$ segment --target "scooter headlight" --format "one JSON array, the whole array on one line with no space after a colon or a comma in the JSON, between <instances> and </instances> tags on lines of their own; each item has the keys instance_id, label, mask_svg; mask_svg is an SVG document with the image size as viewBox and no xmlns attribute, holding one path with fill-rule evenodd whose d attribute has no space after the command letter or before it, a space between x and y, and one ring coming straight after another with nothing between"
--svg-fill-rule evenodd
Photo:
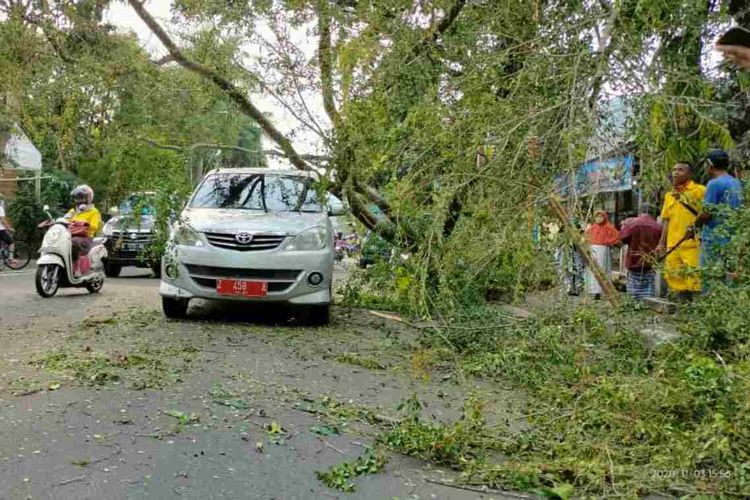
<instances>
[{"instance_id":1,"label":"scooter headlight","mask_svg":"<svg viewBox=\"0 0 750 500\"><path fill-rule=\"evenodd\" d=\"M47 246L56 244L65 233L67 233L67 229L59 225L51 226L45 235L44 240L44 245Z\"/></svg>"}]
</instances>

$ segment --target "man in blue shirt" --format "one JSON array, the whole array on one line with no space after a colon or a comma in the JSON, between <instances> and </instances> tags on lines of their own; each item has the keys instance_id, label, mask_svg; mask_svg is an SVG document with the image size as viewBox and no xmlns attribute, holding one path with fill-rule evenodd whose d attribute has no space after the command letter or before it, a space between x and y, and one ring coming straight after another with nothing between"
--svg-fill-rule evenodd
<instances>
[{"instance_id":1,"label":"man in blue shirt","mask_svg":"<svg viewBox=\"0 0 750 500\"><path fill-rule=\"evenodd\" d=\"M727 209L737 209L742 203L742 183L727 172L729 165L729 156L724 150L715 149L710 151L707 157L708 173L711 178L706 187L702 211L698 218L697 225L702 226L701 257L701 266L705 267L716 263L717 249L727 244L730 236L727 232L727 228L721 227L725 221L727 214Z\"/></svg>"}]
</instances>

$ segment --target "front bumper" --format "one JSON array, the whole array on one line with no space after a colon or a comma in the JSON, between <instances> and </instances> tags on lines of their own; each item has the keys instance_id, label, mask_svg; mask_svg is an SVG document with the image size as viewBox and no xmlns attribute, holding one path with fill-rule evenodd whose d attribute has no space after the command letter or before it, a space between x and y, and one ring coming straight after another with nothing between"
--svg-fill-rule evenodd
<instances>
[{"instance_id":1,"label":"front bumper","mask_svg":"<svg viewBox=\"0 0 750 500\"><path fill-rule=\"evenodd\" d=\"M280 250L249 252L241 252L210 247L195 247L177 246L175 255L162 259L162 279L159 292L163 297L187 299L196 298L219 300L262 302L285 302L295 304L330 304L334 254L331 248L315 251L288 251ZM216 290L217 279L238 279L264 281L268 282L268 294L264 297L252 297L219 295ZM314 286L308 282L308 276L315 271L323 275L320 285Z\"/></svg>"},{"instance_id":2,"label":"front bumper","mask_svg":"<svg viewBox=\"0 0 750 500\"><path fill-rule=\"evenodd\" d=\"M153 242L150 235L148 239L139 236L139 240L131 241L114 237L106 237L104 245L107 250L108 254L107 260L115 264L126 266L151 267L154 262L145 257L150 253ZM141 249L135 250L129 247L135 244L139 245Z\"/></svg>"}]
</instances>

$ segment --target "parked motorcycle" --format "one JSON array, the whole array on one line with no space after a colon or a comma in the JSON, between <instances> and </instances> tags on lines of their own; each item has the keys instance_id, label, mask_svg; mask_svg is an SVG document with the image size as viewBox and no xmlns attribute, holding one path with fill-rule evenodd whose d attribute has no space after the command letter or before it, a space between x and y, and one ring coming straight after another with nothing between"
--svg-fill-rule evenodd
<instances>
[{"instance_id":1,"label":"parked motorcycle","mask_svg":"<svg viewBox=\"0 0 750 500\"><path fill-rule=\"evenodd\" d=\"M47 228L40 251L41 256L37 261L37 269L35 281L37 291L40 296L47 298L54 296L60 287L86 288L90 293L96 293L100 291L104 283L105 278L103 260L108 255L101 238L95 238L93 246L86 255L80 256L77 263L72 261L72 239L69 229L69 222L65 219L54 219L49 211L49 207L45 205L44 210L49 219L39 224L39 228ZM73 270L80 269L80 276Z\"/></svg>"}]
</instances>

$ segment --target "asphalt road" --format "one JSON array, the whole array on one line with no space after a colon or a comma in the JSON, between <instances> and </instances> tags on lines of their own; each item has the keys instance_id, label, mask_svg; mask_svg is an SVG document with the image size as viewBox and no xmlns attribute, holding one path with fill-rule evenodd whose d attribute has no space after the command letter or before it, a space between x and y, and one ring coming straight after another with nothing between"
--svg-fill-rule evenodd
<instances>
[{"instance_id":1,"label":"asphalt road","mask_svg":"<svg viewBox=\"0 0 750 500\"><path fill-rule=\"evenodd\" d=\"M341 342L363 345L370 340L380 342L387 329L373 327L361 318L334 313L334 326L323 330L294 327L265 310L252 312L201 303L192 311L192 321L168 322L159 313L158 281L145 270L125 270L121 278L107 280L100 294L90 295L84 290L62 290L56 298L42 299L35 294L33 269L16 273L0 270L0 499L231 498L503 498L434 484L451 476L450 472L434 469L417 460L395 454L382 472L354 479L358 491L349 494L330 489L317 480L315 472L360 456L375 434L365 425L353 425L339 435L323 436L310 431L321 419L299 408L300 401L331 395L346 401L391 408L416 387L403 376L383 371L370 371L320 358L316 354L341 349ZM77 349L126 357L129 344L157 346L167 342L191 342L197 352L189 368L177 382L162 389L135 390L119 382L96 386L46 372L32 362L40 356ZM209 395L217 385L234 388L247 406L241 409L218 405ZM438 419L452 411L438 388L428 385L420 387ZM81 334L83 320L123 317L120 325L90 328ZM168 413L175 408L197 418L171 433L175 422ZM12 389L34 381L44 389L22 396ZM268 431L273 421L283 429L279 435ZM146 320L131 328L129 321L142 315Z\"/></svg>"}]
</instances>

